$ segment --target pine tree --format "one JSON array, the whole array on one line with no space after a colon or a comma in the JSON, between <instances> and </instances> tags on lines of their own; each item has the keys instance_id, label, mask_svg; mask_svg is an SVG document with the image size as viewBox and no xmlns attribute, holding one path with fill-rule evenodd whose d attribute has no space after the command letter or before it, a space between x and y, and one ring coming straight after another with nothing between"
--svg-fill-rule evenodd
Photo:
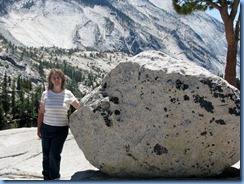
<instances>
[{"instance_id":1,"label":"pine tree","mask_svg":"<svg viewBox=\"0 0 244 184\"><path fill-rule=\"evenodd\" d=\"M17 88L16 88L19 92L21 88L21 77L19 75L17 78Z\"/></svg>"},{"instance_id":2,"label":"pine tree","mask_svg":"<svg viewBox=\"0 0 244 184\"><path fill-rule=\"evenodd\" d=\"M42 91L42 86L40 85L38 86L37 86L34 92L34 101L33 99L34 103L34 116L37 116L39 109L41 96L42 94L43 89Z\"/></svg>"},{"instance_id":3,"label":"pine tree","mask_svg":"<svg viewBox=\"0 0 244 184\"><path fill-rule=\"evenodd\" d=\"M0 130L2 130L4 126L4 110L1 103L0 104Z\"/></svg>"},{"instance_id":4,"label":"pine tree","mask_svg":"<svg viewBox=\"0 0 244 184\"><path fill-rule=\"evenodd\" d=\"M239 37L240 35L240 27L241 22L240 17L240 11L238 14L238 8L240 5L240 0L216 0L218 1L210 0L172 0L175 11L180 14L186 15L191 13L196 10L202 10L204 11L208 9L217 9L219 12L223 21L225 29L225 33L228 46L227 51L226 63L225 74L225 78L231 85L236 86L236 63L237 59L236 59L238 47L238 43L240 39ZM234 25L234 21L237 16L239 20L237 20Z\"/></svg>"},{"instance_id":5,"label":"pine tree","mask_svg":"<svg viewBox=\"0 0 244 184\"><path fill-rule=\"evenodd\" d=\"M16 98L15 100L16 96L15 93L16 95L16 91L15 80L13 80L12 85L12 91L11 100L12 104L11 102L12 114L14 118L16 114Z\"/></svg>"},{"instance_id":6,"label":"pine tree","mask_svg":"<svg viewBox=\"0 0 244 184\"><path fill-rule=\"evenodd\" d=\"M3 89L3 95L2 93L3 100L3 107L5 114L7 114L9 110L9 102L8 87L7 75L6 72L4 76Z\"/></svg>"},{"instance_id":7,"label":"pine tree","mask_svg":"<svg viewBox=\"0 0 244 184\"><path fill-rule=\"evenodd\" d=\"M20 120L18 127L20 128L25 126L24 125L26 124L26 113L27 109L25 101L24 92L23 88L21 88L20 92L18 107L18 113Z\"/></svg>"}]
</instances>

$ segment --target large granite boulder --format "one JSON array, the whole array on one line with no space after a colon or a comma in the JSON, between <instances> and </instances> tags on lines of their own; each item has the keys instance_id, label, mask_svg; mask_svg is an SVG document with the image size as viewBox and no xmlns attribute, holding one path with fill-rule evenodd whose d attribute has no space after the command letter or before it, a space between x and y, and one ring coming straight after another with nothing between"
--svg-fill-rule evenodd
<instances>
[{"instance_id":1,"label":"large granite boulder","mask_svg":"<svg viewBox=\"0 0 244 184\"><path fill-rule=\"evenodd\" d=\"M240 91L230 85L223 79L192 63L174 59L161 52L149 51L135 56L130 61L122 62L104 78L102 85L83 98L77 111L71 115L70 128L80 148L89 162L102 171L112 176L121 177L207 177L219 174L225 169L240 160Z\"/></svg>"}]
</instances>

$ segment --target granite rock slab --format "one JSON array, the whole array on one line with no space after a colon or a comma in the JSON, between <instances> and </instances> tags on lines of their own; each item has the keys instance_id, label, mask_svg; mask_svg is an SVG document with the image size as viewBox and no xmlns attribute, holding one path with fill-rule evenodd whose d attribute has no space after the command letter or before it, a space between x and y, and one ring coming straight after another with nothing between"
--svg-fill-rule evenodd
<instances>
[{"instance_id":1,"label":"granite rock slab","mask_svg":"<svg viewBox=\"0 0 244 184\"><path fill-rule=\"evenodd\" d=\"M221 174L226 169L240 160L240 91L221 78L212 74L205 69L191 62L175 59L161 52L153 51L145 51L126 62L122 62L109 73L103 80L101 85L82 99L79 108L70 116L70 128L77 143L88 161L102 172L115 177L140 177L144 178L161 177L208 177Z\"/></svg>"}]
</instances>

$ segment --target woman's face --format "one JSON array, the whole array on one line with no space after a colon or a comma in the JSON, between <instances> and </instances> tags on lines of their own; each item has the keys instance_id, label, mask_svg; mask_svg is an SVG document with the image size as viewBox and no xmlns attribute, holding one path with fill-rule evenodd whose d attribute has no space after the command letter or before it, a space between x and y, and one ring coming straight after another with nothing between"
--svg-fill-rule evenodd
<instances>
[{"instance_id":1,"label":"woman's face","mask_svg":"<svg viewBox=\"0 0 244 184\"><path fill-rule=\"evenodd\" d=\"M62 79L58 73L54 73L51 78L52 83L54 86L55 87L61 87L62 81Z\"/></svg>"}]
</instances>

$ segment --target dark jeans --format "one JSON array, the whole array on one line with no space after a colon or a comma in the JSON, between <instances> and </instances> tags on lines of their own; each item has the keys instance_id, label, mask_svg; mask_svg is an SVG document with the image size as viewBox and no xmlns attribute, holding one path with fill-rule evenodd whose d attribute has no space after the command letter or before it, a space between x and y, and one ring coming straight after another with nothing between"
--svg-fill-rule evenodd
<instances>
[{"instance_id":1,"label":"dark jeans","mask_svg":"<svg viewBox=\"0 0 244 184\"><path fill-rule=\"evenodd\" d=\"M42 173L44 177L44 180L51 180L60 178L60 170L61 154L65 140L66 140L68 133L68 126L62 127L46 125L47 124L42 123L41 127L42 139L43 163L42 161L43 169Z\"/></svg>"}]
</instances>

